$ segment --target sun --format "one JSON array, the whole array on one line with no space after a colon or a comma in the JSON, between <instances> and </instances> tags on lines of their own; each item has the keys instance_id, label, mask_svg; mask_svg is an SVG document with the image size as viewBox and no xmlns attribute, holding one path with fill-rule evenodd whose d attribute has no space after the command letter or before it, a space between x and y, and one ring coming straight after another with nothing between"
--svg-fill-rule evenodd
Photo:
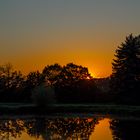
<instances>
[{"instance_id":1,"label":"sun","mask_svg":"<svg viewBox=\"0 0 140 140\"><path fill-rule=\"evenodd\" d=\"M92 78L89 76L87 76L86 79L89 80Z\"/></svg>"},{"instance_id":2,"label":"sun","mask_svg":"<svg viewBox=\"0 0 140 140\"><path fill-rule=\"evenodd\" d=\"M92 72L90 72L90 74L93 78L97 78L96 74Z\"/></svg>"},{"instance_id":3,"label":"sun","mask_svg":"<svg viewBox=\"0 0 140 140\"><path fill-rule=\"evenodd\" d=\"M97 77L94 73L90 73L89 72L90 76L88 76L85 78L89 80L93 78L97 78Z\"/></svg>"},{"instance_id":4,"label":"sun","mask_svg":"<svg viewBox=\"0 0 140 140\"><path fill-rule=\"evenodd\" d=\"M89 72L93 79L94 78L101 78L98 73L93 72Z\"/></svg>"}]
</instances>

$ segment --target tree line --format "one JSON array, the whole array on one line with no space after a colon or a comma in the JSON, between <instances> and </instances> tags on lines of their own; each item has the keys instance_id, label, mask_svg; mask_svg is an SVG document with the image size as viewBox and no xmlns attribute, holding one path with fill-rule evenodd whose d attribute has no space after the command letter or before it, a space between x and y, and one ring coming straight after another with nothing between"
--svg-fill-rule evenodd
<instances>
[{"instance_id":1,"label":"tree line","mask_svg":"<svg viewBox=\"0 0 140 140\"><path fill-rule=\"evenodd\" d=\"M74 63L69 63L63 66L56 64L49 65L45 66L41 72L37 71L31 72L25 76L19 71L14 70L11 64L0 65L0 102L32 102L31 97L35 88L38 87L44 83L53 88L55 92L55 96L58 102L63 103L84 103L82 102L91 103L97 103L95 102L102 103L109 102L113 103L130 104L139 104L140 92L140 35L136 36L130 34L121 45L117 47L112 64L112 74L107 78L96 79L91 76L87 68L80 65L72 64Z\"/></svg>"},{"instance_id":2,"label":"tree line","mask_svg":"<svg viewBox=\"0 0 140 140\"><path fill-rule=\"evenodd\" d=\"M75 103L80 102L92 102L98 98L97 96L100 91L97 87L94 80L90 74L89 73L88 68L78 65L71 63L66 64L68 65L62 66L60 65L56 63L57 64L49 65L45 66L42 72L37 71L31 72L25 76L19 71L14 70L12 65L8 63L2 66L0 66L0 97L1 95L0 101L3 102L32 102L31 97L35 88L41 86L44 82L47 86L51 86L54 89L55 93L55 97L57 101L58 102L67 103L71 103L71 102Z\"/></svg>"}]
</instances>

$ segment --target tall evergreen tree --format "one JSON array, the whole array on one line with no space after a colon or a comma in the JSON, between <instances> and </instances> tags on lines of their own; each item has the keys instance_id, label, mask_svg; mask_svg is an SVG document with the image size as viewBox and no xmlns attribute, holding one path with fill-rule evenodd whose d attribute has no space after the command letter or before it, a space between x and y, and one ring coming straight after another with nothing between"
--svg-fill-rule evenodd
<instances>
[{"instance_id":1,"label":"tall evergreen tree","mask_svg":"<svg viewBox=\"0 0 140 140\"><path fill-rule=\"evenodd\" d=\"M116 50L115 57L115 59L113 59L112 67L113 69L111 81L112 81L111 86L112 84L111 88L113 93L116 93L117 100L123 103L138 103L140 95L140 55L140 35L138 36L133 36L131 33L128 37L127 35L125 42L120 45Z\"/></svg>"}]
</instances>

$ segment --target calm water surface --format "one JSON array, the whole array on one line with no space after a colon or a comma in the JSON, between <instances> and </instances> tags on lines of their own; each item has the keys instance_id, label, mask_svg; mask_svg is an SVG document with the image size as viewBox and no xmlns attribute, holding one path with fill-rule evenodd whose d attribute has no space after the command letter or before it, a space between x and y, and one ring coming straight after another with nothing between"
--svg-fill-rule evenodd
<instances>
[{"instance_id":1,"label":"calm water surface","mask_svg":"<svg viewBox=\"0 0 140 140\"><path fill-rule=\"evenodd\" d=\"M65 117L54 117L56 116L48 117L12 117L9 119L6 117L1 117L0 120L0 140L139 140L140 138L139 133L140 135L140 120L138 119L117 118L96 116L91 117L85 116L87 117L82 117L78 115L79 116Z\"/></svg>"}]
</instances>

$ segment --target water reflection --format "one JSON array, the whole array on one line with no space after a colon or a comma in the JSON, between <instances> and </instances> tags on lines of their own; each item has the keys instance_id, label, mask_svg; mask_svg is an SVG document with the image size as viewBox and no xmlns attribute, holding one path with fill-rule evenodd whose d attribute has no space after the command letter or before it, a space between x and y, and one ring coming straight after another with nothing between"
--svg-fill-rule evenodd
<instances>
[{"instance_id":1,"label":"water reflection","mask_svg":"<svg viewBox=\"0 0 140 140\"><path fill-rule=\"evenodd\" d=\"M140 121L117 119L106 118L96 117L89 117L85 118L81 117L74 117L70 118L64 117L55 117L51 118L41 117L34 117L32 118L28 118L20 119L22 118L4 119L0 119L0 140L53 140L104 140L130 140L137 139L139 133Z\"/></svg>"},{"instance_id":2,"label":"water reflection","mask_svg":"<svg viewBox=\"0 0 140 140\"><path fill-rule=\"evenodd\" d=\"M129 120L127 119L123 120L123 119L120 120L116 119L118 120L112 119L114 120L110 121L110 128L112 132L113 138L115 140L139 140L140 138L140 121L136 120Z\"/></svg>"},{"instance_id":3,"label":"water reflection","mask_svg":"<svg viewBox=\"0 0 140 140\"><path fill-rule=\"evenodd\" d=\"M40 138L40 135L44 140L65 139L83 139L88 140L89 138L89 137L93 131L95 126L98 122L99 119L95 118L61 118L47 119L44 117L40 118L28 119L18 119L4 120L0 120L0 137L1 139L5 139L16 138L21 137L22 133L25 132L31 137Z\"/></svg>"},{"instance_id":4,"label":"water reflection","mask_svg":"<svg viewBox=\"0 0 140 140\"><path fill-rule=\"evenodd\" d=\"M109 118L105 118L101 120L100 120L98 125L95 126L94 133L91 134L90 139L91 140L113 140L113 139L110 128L110 122L109 124L110 120Z\"/></svg>"}]
</instances>

